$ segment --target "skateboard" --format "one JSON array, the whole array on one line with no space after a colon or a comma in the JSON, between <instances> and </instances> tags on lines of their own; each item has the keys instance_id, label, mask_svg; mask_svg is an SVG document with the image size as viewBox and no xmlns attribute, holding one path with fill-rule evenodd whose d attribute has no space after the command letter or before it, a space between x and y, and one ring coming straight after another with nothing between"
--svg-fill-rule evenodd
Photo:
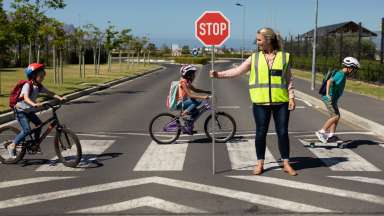
<instances>
[{"instance_id":1,"label":"skateboard","mask_svg":"<svg viewBox=\"0 0 384 216\"><path fill-rule=\"evenodd\" d=\"M309 146L310 148L321 147L325 147L336 146L341 149L343 149L349 146L347 145L352 142L350 141L352 140L338 140L334 142L332 142L322 143L321 141L320 145L318 142L313 141L309 142Z\"/></svg>"}]
</instances>

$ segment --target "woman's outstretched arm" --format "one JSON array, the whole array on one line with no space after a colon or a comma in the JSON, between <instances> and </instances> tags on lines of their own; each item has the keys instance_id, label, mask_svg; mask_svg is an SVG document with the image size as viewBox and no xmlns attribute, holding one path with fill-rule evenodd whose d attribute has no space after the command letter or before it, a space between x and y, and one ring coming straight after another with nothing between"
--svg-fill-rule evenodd
<instances>
[{"instance_id":1,"label":"woman's outstretched arm","mask_svg":"<svg viewBox=\"0 0 384 216\"><path fill-rule=\"evenodd\" d=\"M250 70L251 66L251 55L249 58L245 60L242 64L237 67L223 71L219 72L212 72L214 73L210 75L213 76L213 77L223 79L236 77L246 73Z\"/></svg>"}]
</instances>

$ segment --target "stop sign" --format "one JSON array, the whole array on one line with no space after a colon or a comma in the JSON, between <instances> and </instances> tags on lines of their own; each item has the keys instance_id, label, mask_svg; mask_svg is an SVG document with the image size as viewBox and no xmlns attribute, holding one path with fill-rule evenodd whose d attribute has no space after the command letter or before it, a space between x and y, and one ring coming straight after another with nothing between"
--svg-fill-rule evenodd
<instances>
[{"instance_id":1,"label":"stop sign","mask_svg":"<svg viewBox=\"0 0 384 216\"><path fill-rule=\"evenodd\" d=\"M219 11L205 11L195 22L195 37L199 39L205 46L210 46L214 45L216 46L220 46L229 38L230 34L230 21Z\"/></svg>"}]
</instances>

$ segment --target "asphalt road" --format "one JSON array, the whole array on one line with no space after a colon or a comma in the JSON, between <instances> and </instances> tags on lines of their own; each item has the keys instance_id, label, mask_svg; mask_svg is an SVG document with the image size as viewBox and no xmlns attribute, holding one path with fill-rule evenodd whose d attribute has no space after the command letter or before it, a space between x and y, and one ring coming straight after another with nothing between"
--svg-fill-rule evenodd
<instances>
[{"instance_id":1,"label":"asphalt road","mask_svg":"<svg viewBox=\"0 0 384 216\"><path fill-rule=\"evenodd\" d=\"M289 176L280 169L278 161L280 157L277 147L277 142L272 122L268 138L267 171L261 176L252 176L251 171L255 162L254 134L255 128L248 93L246 76L231 80L216 80L215 84L219 109L229 113L235 118L238 128L236 138L230 142L216 145L216 175L212 175L211 144L202 133L202 123L206 116L202 116L197 126L198 134L193 136L182 136L178 142L170 145L159 145L153 142L148 134L148 125L153 116L161 112L166 112L165 101L170 82L179 78L178 65L167 65L165 69L74 101L58 110L60 119L79 135L83 148L84 157L80 168L72 169L64 167L54 159L53 140L50 136L42 145L43 155L26 156L25 160L15 165L0 165L0 215L97 214L226 214L231 215L248 214L313 213L325 213L384 214L384 165L383 161L384 143L368 131L341 123L338 130L340 138L351 141L347 149L340 149L333 146L308 148L307 144L314 139L314 131L319 129L327 116L312 105L298 98L296 110L291 113L290 130L291 152L291 162L300 175L295 177ZM204 66L195 81L195 86L206 89L210 89L210 80L207 73L209 66ZM220 70L231 67L233 62L216 63L216 69ZM43 119L49 117L49 111L41 115Z\"/></svg>"}]
</instances>

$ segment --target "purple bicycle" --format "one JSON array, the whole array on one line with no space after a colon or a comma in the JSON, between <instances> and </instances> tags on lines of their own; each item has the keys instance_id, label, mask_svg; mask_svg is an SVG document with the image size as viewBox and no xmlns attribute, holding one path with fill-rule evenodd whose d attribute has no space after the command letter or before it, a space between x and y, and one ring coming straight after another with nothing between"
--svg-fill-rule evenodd
<instances>
[{"instance_id":1,"label":"purple bicycle","mask_svg":"<svg viewBox=\"0 0 384 216\"><path fill-rule=\"evenodd\" d=\"M151 136L153 140L160 144L169 144L175 142L179 137L181 133L186 134L193 135L193 130L194 124L199 118L204 113L212 110L212 107L208 99L204 100L198 108L199 113L191 125L186 125L182 119L181 115L182 111L177 116L171 113L161 113L154 117L151 121L149 127L150 136ZM236 132L236 125L235 121L232 116L224 112L215 112L215 142L226 142L233 138ZM206 135L209 139L212 139L211 132L212 134L212 115L209 115L206 119L204 123L204 131Z\"/></svg>"}]
</instances>

